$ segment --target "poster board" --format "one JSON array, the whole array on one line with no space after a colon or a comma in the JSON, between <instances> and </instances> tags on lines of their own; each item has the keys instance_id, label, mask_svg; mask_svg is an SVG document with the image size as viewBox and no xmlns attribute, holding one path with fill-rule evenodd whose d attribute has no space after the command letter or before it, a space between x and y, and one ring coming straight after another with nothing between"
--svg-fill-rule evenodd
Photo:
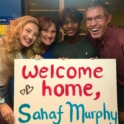
<instances>
[{"instance_id":1,"label":"poster board","mask_svg":"<svg viewBox=\"0 0 124 124\"><path fill-rule=\"evenodd\" d=\"M13 17L11 16L0 16L0 37L2 37L7 29L8 29L11 24L13 20Z\"/></svg>"},{"instance_id":2,"label":"poster board","mask_svg":"<svg viewBox=\"0 0 124 124\"><path fill-rule=\"evenodd\" d=\"M69 59L65 60L57 59L44 59L40 60L24 59L15 59L15 84L14 91L15 89L14 100L15 98L14 105L14 112L16 120L16 124L42 124L40 123L47 124L118 124L117 100L116 81L116 63L115 59L100 59L96 60L84 59Z\"/></svg>"}]
</instances>

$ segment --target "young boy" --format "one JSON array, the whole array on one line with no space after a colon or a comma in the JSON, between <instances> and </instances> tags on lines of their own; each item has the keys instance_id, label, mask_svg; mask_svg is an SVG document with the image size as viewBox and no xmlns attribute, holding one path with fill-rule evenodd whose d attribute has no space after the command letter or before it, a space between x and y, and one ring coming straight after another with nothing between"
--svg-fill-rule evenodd
<instances>
[{"instance_id":1,"label":"young boy","mask_svg":"<svg viewBox=\"0 0 124 124\"><path fill-rule=\"evenodd\" d=\"M83 14L79 11L74 8L66 8L62 10L59 16L59 21L60 25L62 28L65 34L65 37L63 41L58 44L53 48L53 53L52 51L53 58L87 58L98 57L99 55L97 51L90 41L86 37L79 35L80 31L80 27L83 19Z\"/></svg>"}]
</instances>

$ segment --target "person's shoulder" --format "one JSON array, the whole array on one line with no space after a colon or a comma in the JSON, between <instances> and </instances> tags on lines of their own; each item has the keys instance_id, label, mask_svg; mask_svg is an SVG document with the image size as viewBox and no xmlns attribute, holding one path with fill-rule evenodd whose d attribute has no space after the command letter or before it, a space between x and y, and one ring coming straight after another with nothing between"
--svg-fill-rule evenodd
<instances>
[{"instance_id":1,"label":"person's shoulder","mask_svg":"<svg viewBox=\"0 0 124 124\"><path fill-rule=\"evenodd\" d=\"M66 44L65 43L64 39L63 41L59 42L58 45Z\"/></svg>"},{"instance_id":2,"label":"person's shoulder","mask_svg":"<svg viewBox=\"0 0 124 124\"><path fill-rule=\"evenodd\" d=\"M62 41L58 43L53 47L52 52L52 57L55 58L59 58L61 54L64 49L65 45L65 43L66 42Z\"/></svg>"},{"instance_id":3,"label":"person's shoulder","mask_svg":"<svg viewBox=\"0 0 124 124\"><path fill-rule=\"evenodd\" d=\"M65 43L65 41L61 41L61 42L55 44L53 48L57 48L63 46Z\"/></svg>"},{"instance_id":4,"label":"person's shoulder","mask_svg":"<svg viewBox=\"0 0 124 124\"><path fill-rule=\"evenodd\" d=\"M88 36L86 35L84 36L83 37L83 41L90 41Z\"/></svg>"},{"instance_id":5,"label":"person's shoulder","mask_svg":"<svg viewBox=\"0 0 124 124\"><path fill-rule=\"evenodd\" d=\"M92 44L91 41L88 36L83 36L82 44L83 43Z\"/></svg>"},{"instance_id":6,"label":"person's shoulder","mask_svg":"<svg viewBox=\"0 0 124 124\"><path fill-rule=\"evenodd\" d=\"M109 26L107 36L109 38L114 42L115 41L119 41L124 42L124 29L122 28L117 27L113 26Z\"/></svg>"},{"instance_id":7,"label":"person's shoulder","mask_svg":"<svg viewBox=\"0 0 124 124\"><path fill-rule=\"evenodd\" d=\"M115 35L112 34L116 34L116 36L117 38L117 35L123 35L124 33L124 29L119 27L113 26L110 25L108 28L108 32L110 33L109 36L111 33L111 36L115 36Z\"/></svg>"}]
</instances>

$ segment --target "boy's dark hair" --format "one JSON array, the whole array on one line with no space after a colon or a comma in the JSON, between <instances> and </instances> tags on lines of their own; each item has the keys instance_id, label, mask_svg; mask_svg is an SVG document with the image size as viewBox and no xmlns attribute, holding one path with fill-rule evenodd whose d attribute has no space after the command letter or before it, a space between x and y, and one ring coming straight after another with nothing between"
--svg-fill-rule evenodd
<instances>
[{"instance_id":1,"label":"boy's dark hair","mask_svg":"<svg viewBox=\"0 0 124 124\"><path fill-rule=\"evenodd\" d=\"M108 5L101 1L94 1L90 2L90 4L86 7L86 11L91 8L97 7L100 6L103 8L105 16L108 16L110 13L109 7L107 6Z\"/></svg>"},{"instance_id":2,"label":"boy's dark hair","mask_svg":"<svg viewBox=\"0 0 124 124\"><path fill-rule=\"evenodd\" d=\"M66 8L62 10L59 15L59 22L62 27L63 23L67 17L71 19L71 20L75 20L81 22L83 19L83 14L75 8Z\"/></svg>"}]
</instances>

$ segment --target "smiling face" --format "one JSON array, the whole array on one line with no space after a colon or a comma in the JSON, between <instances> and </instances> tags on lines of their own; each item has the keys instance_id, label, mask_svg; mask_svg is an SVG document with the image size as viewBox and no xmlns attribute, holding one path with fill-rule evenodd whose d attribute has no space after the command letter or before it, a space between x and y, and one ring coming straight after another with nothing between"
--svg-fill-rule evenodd
<instances>
[{"instance_id":1,"label":"smiling face","mask_svg":"<svg viewBox=\"0 0 124 124\"><path fill-rule=\"evenodd\" d=\"M40 33L40 39L43 44L44 42L44 45L48 46L52 44L54 42L56 35L56 27L54 23L53 22L49 28L42 29Z\"/></svg>"},{"instance_id":2,"label":"smiling face","mask_svg":"<svg viewBox=\"0 0 124 124\"><path fill-rule=\"evenodd\" d=\"M86 23L86 25L92 37L92 38L101 40L102 39L104 38L106 30L107 30L107 27L111 20L111 16L110 14L107 16L105 16L103 8L100 6L96 6L98 7L90 8L87 10L86 11L86 20L91 20L91 21L90 23ZM100 20L99 22L99 18L102 18L101 22ZM96 19L98 20L95 20Z\"/></svg>"},{"instance_id":3,"label":"smiling face","mask_svg":"<svg viewBox=\"0 0 124 124\"><path fill-rule=\"evenodd\" d=\"M67 17L63 22L62 26L64 33L68 36L73 36L77 34L78 32L79 34L80 22L76 20L71 20L71 19Z\"/></svg>"},{"instance_id":4,"label":"smiling face","mask_svg":"<svg viewBox=\"0 0 124 124\"><path fill-rule=\"evenodd\" d=\"M22 29L22 33L21 31L19 42L20 40L21 49L25 47L29 47L30 46L35 42L37 38L39 33L39 29L37 25L36 24L32 22L27 22L29 23L26 23Z\"/></svg>"}]
</instances>

